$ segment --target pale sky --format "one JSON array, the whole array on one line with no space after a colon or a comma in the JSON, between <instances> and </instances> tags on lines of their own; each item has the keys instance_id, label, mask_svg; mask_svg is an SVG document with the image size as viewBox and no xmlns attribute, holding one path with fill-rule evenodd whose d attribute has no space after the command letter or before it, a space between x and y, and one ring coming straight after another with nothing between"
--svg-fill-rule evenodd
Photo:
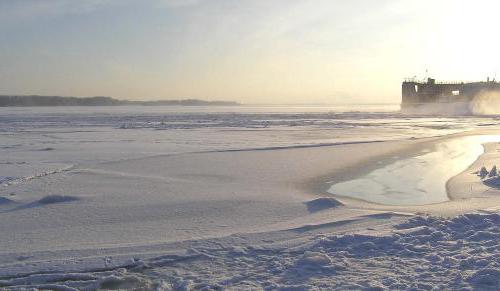
<instances>
[{"instance_id":1,"label":"pale sky","mask_svg":"<svg viewBox=\"0 0 500 291\"><path fill-rule=\"evenodd\" d=\"M500 27L498 17L500 1L416 0L253 0L155 0L145 1L123 0L0 0L0 94L26 94L80 96L108 96L131 100L196 98L210 100L231 100L247 103L380 103L401 101L400 82L406 77L425 78L427 68L430 75L440 80L482 80L500 73Z\"/></svg>"}]
</instances>

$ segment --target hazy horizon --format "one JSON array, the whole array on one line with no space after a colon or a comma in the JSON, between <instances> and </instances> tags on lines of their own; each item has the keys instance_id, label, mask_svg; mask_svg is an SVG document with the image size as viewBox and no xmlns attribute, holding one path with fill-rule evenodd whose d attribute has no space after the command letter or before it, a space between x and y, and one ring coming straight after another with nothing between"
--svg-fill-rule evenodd
<instances>
[{"instance_id":1,"label":"hazy horizon","mask_svg":"<svg viewBox=\"0 0 500 291\"><path fill-rule=\"evenodd\" d=\"M500 49L500 41L495 38L496 11L500 4L487 0L464 3L452 1L373 1L367 0L347 1L270 1L178 0L122 1L106 0L76 1L63 0L15 1L0 0L0 95L108 96L120 99L143 100L193 99L234 101L246 104L384 104L399 103L401 96L400 82L406 77L430 75L440 80L482 80L495 77L500 61L494 57Z\"/></svg>"},{"instance_id":2,"label":"hazy horizon","mask_svg":"<svg viewBox=\"0 0 500 291\"><path fill-rule=\"evenodd\" d=\"M239 102L231 99L205 98L197 98L193 97L181 98L171 98L167 99L155 98L154 97L150 98L135 98L133 99L121 98L117 96L106 96L102 95L88 96L64 96L52 94L43 95L39 94L15 94L12 93L8 94L0 94L0 96L38 96L43 97L50 96L48 97L79 98L87 98L102 97L111 98L123 101L139 101L143 102L154 101L176 101L189 100L212 101L219 101L236 102L241 105L250 106L331 106L358 105L399 105L400 101L388 102L349 102L349 100L342 101L336 102L300 102L290 103L254 102Z\"/></svg>"}]
</instances>

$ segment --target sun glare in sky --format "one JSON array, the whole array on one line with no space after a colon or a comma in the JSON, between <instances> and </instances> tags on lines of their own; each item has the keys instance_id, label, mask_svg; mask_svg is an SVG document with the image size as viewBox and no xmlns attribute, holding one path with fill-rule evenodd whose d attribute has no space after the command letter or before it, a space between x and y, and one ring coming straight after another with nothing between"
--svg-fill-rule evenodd
<instances>
[{"instance_id":1,"label":"sun glare in sky","mask_svg":"<svg viewBox=\"0 0 500 291\"><path fill-rule=\"evenodd\" d=\"M406 77L425 78L427 73L440 80L481 80L495 77L500 66L497 16L500 4L496 1L416 1L356 0L352 1L262 0L249 1L215 0L169 0L131 1L96 0L84 1L58 0L18 1L0 0L0 94L31 94L84 96L103 95L126 99L169 99L198 98L210 100L231 100L247 103L370 103L400 102L400 82Z\"/></svg>"}]
</instances>

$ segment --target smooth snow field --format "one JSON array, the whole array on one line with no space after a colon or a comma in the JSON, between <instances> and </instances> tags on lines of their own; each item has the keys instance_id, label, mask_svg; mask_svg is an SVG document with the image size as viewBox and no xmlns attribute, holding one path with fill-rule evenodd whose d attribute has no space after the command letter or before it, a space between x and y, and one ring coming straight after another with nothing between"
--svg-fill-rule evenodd
<instances>
[{"instance_id":1,"label":"smooth snow field","mask_svg":"<svg viewBox=\"0 0 500 291\"><path fill-rule=\"evenodd\" d=\"M80 107L0 108L0 290L369 290L500 290L500 177L491 169L500 164L499 119L495 116L430 116L401 114L396 106L368 106L306 107L275 106L207 107ZM478 175L483 166L488 175Z\"/></svg>"}]
</instances>

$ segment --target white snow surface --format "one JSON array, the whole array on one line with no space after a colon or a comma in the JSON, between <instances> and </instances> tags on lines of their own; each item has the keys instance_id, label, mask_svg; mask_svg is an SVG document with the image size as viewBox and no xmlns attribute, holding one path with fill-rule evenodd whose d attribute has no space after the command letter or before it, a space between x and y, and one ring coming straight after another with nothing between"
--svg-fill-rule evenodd
<instances>
[{"instance_id":1,"label":"white snow surface","mask_svg":"<svg viewBox=\"0 0 500 291\"><path fill-rule=\"evenodd\" d=\"M102 258L107 266L83 272L69 271L52 271L20 275L4 276L0 281L0 286L7 290L18 290L22 288L34 288L60 290L131 289L154 290L220 290L227 289L248 290L252 289L277 290L381 290L385 289L398 290L498 290L500 286L500 215L495 213L463 214L454 218L444 218L424 216L416 216L399 223L387 229L363 228L363 218L348 222L341 229L331 230L326 224L314 227L293 229L276 233L263 233L251 235L235 235L225 238L188 242L182 252L166 252L162 254L141 254L127 261L115 263L112 256ZM387 214L383 220L391 221L392 214Z\"/></svg>"},{"instance_id":2,"label":"white snow surface","mask_svg":"<svg viewBox=\"0 0 500 291\"><path fill-rule=\"evenodd\" d=\"M222 108L122 107L71 107L67 108L0 108L0 290L34 289L67 290L123 289L149 290L240 289L291 290L342 289L367 290L394 289L458 289L499 290L499 190L495 183L489 184L466 172L458 175L463 183L452 184L451 188L467 189L460 197L464 199L432 205L398 207L355 202L327 193L330 180L363 172L366 166L377 168L379 161L398 159L399 152L420 144L434 144L446 135L484 130L498 131L497 116L445 116L437 117L404 115L387 108L374 112L353 112L347 108L261 107ZM449 207L455 205L460 213L470 208L473 213L449 217L424 215L419 213ZM479 161L477 168L500 162L496 148L483 156L493 162ZM477 198L467 196L473 192L470 184L488 194Z\"/></svg>"}]
</instances>

